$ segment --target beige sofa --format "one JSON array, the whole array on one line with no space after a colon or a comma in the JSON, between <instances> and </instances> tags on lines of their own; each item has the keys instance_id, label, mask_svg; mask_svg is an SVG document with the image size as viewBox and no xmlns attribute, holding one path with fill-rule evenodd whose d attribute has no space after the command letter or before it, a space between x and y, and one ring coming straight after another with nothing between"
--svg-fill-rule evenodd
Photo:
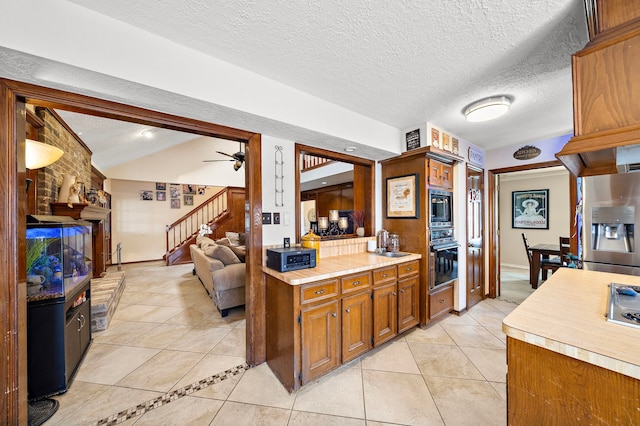
<instances>
[{"instance_id":1,"label":"beige sofa","mask_svg":"<svg viewBox=\"0 0 640 426\"><path fill-rule=\"evenodd\" d=\"M231 248L227 242L219 240L218 244L207 237L198 237L196 244L190 245L191 256L194 265L193 274L197 275L223 317L227 316L229 308L245 305L245 290L246 268L243 255L244 247L235 246Z\"/></svg>"}]
</instances>

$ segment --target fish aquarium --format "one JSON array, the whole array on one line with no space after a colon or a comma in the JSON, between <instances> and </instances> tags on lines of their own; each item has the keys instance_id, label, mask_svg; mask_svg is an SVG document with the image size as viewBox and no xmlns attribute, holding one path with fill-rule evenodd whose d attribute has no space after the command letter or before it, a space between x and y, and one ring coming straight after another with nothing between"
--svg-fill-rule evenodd
<instances>
[{"instance_id":1,"label":"fish aquarium","mask_svg":"<svg viewBox=\"0 0 640 426\"><path fill-rule=\"evenodd\" d=\"M88 222L63 216L29 215L27 219L26 242L27 274L27 298L28 302L61 298L72 295L77 287L91 280L92 272L92 225Z\"/></svg>"}]
</instances>

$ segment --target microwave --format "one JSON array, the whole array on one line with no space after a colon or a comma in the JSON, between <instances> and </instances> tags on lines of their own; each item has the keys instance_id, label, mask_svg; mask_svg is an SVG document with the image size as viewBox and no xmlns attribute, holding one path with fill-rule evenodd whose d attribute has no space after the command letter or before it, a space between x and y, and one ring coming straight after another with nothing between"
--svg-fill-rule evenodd
<instances>
[{"instance_id":1,"label":"microwave","mask_svg":"<svg viewBox=\"0 0 640 426\"><path fill-rule=\"evenodd\" d=\"M428 191L429 201L429 207L430 227L453 227L453 192L442 190L431 189Z\"/></svg>"}]
</instances>

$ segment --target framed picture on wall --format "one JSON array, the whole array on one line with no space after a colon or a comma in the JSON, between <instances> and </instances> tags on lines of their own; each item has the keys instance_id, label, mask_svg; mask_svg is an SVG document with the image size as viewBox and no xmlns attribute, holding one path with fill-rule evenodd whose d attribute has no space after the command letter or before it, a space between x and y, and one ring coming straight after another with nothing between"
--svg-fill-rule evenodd
<instances>
[{"instance_id":1,"label":"framed picture on wall","mask_svg":"<svg viewBox=\"0 0 640 426\"><path fill-rule=\"evenodd\" d=\"M549 229L549 189L543 189L541 190L517 191L512 191L512 228L527 229Z\"/></svg>"},{"instance_id":2,"label":"framed picture on wall","mask_svg":"<svg viewBox=\"0 0 640 426\"><path fill-rule=\"evenodd\" d=\"M140 190L140 200L147 201L152 201L153 199L153 191L149 190Z\"/></svg>"},{"instance_id":3,"label":"framed picture on wall","mask_svg":"<svg viewBox=\"0 0 640 426\"><path fill-rule=\"evenodd\" d=\"M195 194L196 192L196 186L194 185L188 184L184 184L182 185L183 189L183 194Z\"/></svg>"},{"instance_id":4,"label":"framed picture on wall","mask_svg":"<svg viewBox=\"0 0 640 426\"><path fill-rule=\"evenodd\" d=\"M156 182L156 190L160 190L162 191L166 190L166 183L164 183Z\"/></svg>"},{"instance_id":5,"label":"framed picture on wall","mask_svg":"<svg viewBox=\"0 0 640 426\"><path fill-rule=\"evenodd\" d=\"M184 195L184 205L187 206L193 206L194 204L194 196L192 195Z\"/></svg>"},{"instance_id":6,"label":"framed picture on wall","mask_svg":"<svg viewBox=\"0 0 640 426\"><path fill-rule=\"evenodd\" d=\"M172 186L174 185L170 186L170 195L171 199L181 198L181 190L179 186Z\"/></svg>"},{"instance_id":7,"label":"framed picture on wall","mask_svg":"<svg viewBox=\"0 0 640 426\"><path fill-rule=\"evenodd\" d=\"M166 191L157 191L156 194L156 200L159 201L166 201Z\"/></svg>"},{"instance_id":8,"label":"framed picture on wall","mask_svg":"<svg viewBox=\"0 0 640 426\"><path fill-rule=\"evenodd\" d=\"M386 196L387 201L386 210L386 214L387 218L417 218L419 213L418 206L418 187L419 183L417 174L388 178L386 179Z\"/></svg>"},{"instance_id":9,"label":"framed picture on wall","mask_svg":"<svg viewBox=\"0 0 640 426\"><path fill-rule=\"evenodd\" d=\"M180 209L180 198L173 198L175 199L171 199L171 208L174 209Z\"/></svg>"}]
</instances>

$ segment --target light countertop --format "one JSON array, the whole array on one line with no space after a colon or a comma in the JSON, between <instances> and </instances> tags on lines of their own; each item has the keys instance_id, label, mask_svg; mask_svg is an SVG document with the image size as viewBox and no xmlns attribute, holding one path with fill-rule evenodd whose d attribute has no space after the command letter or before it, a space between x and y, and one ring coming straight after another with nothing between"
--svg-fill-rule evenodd
<instances>
[{"instance_id":1,"label":"light countertop","mask_svg":"<svg viewBox=\"0 0 640 426\"><path fill-rule=\"evenodd\" d=\"M372 253L365 252L340 256L326 257L321 258L316 267L312 268L282 273L267 267L263 265L263 272L291 285L298 285L337 277L403 263L420 259L423 257L419 254L411 254L402 257L392 258L379 255Z\"/></svg>"},{"instance_id":2,"label":"light countertop","mask_svg":"<svg viewBox=\"0 0 640 426\"><path fill-rule=\"evenodd\" d=\"M606 321L606 314L608 310L609 284L613 282L640 286L640 277L625 275L565 268L560 268L539 288L503 320L502 328L506 335L519 340L635 378L640 380L640 328L616 324Z\"/></svg>"}]
</instances>

